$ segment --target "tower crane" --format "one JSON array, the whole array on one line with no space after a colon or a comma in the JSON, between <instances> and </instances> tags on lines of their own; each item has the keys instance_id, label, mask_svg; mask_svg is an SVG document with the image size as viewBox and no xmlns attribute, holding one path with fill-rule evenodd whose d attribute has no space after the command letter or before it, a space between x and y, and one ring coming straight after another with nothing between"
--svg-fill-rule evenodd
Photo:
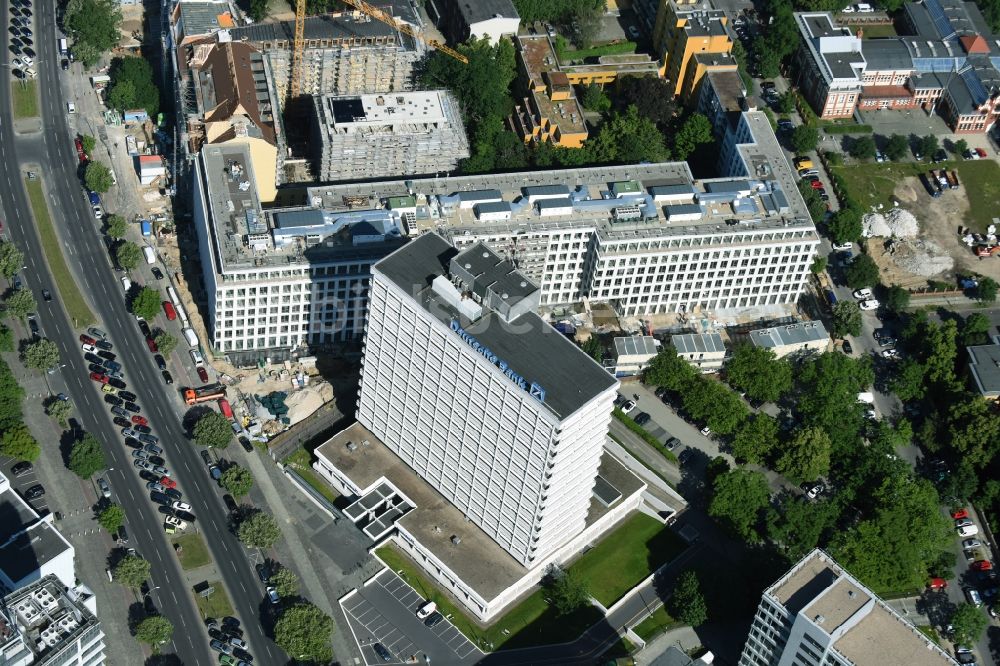
<instances>
[{"instance_id":1,"label":"tower crane","mask_svg":"<svg viewBox=\"0 0 1000 666\"><path fill-rule=\"evenodd\" d=\"M372 18L376 19L413 38L466 64L469 62L467 57L437 40L426 38L408 24L397 20L383 10L373 6L364 0L341 0L346 4ZM304 29L306 0L297 0L294 39L291 87L291 98L298 97L301 91L301 85L304 50Z\"/></svg>"}]
</instances>

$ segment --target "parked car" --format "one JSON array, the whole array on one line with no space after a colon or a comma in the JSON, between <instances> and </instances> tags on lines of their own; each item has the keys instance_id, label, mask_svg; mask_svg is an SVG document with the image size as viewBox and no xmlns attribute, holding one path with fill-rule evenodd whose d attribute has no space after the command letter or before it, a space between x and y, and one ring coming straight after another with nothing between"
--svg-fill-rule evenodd
<instances>
[{"instance_id":1,"label":"parked car","mask_svg":"<svg viewBox=\"0 0 1000 666\"><path fill-rule=\"evenodd\" d=\"M380 642L375 642L372 647L378 657L384 662L389 662L393 661L393 656Z\"/></svg>"},{"instance_id":2,"label":"parked car","mask_svg":"<svg viewBox=\"0 0 1000 666\"><path fill-rule=\"evenodd\" d=\"M32 500L37 499L45 495L45 491L44 487L40 484L36 484L24 491L24 497L28 500Z\"/></svg>"},{"instance_id":3,"label":"parked car","mask_svg":"<svg viewBox=\"0 0 1000 666\"><path fill-rule=\"evenodd\" d=\"M861 300L867 300L872 298L873 296L872 292L870 288L863 288L854 291L853 294L854 298Z\"/></svg>"},{"instance_id":4,"label":"parked car","mask_svg":"<svg viewBox=\"0 0 1000 666\"><path fill-rule=\"evenodd\" d=\"M971 525L957 526L956 531L960 537L969 537L976 536L979 532L978 527L973 524L969 524Z\"/></svg>"},{"instance_id":5,"label":"parked car","mask_svg":"<svg viewBox=\"0 0 1000 666\"><path fill-rule=\"evenodd\" d=\"M982 599L980 593L974 588L970 587L966 587L964 590L965 595L969 603L977 607L982 606Z\"/></svg>"},{"instance_id":6,"label":"parked car","mask_svg":"<svg viewBox=\"0 0 1000 666\"><path fill-rule=\"evenodd\" d=\"M941 590L946 589L948 585L947 580L941 578L935 577L937 578L932 578L928 584L929 589L937 591Z\"/></svg>"},{"instance_id":7,"label":"parked car","mask_svg":"<svg viewBox=\"0 0 1000 666\"><path fill-rule=\"evenodd\" d=\"M863 311L871 311L876 310L880 307L880 302L875 299L869 299L859 302L859 308Z\"/></svg>"},{"instance_id":8,"label":"parked car","mask_svg":"<svg viewBox=\"0 0 1000 666\"><path fill-rule=\"evenodd\" d=\"M649 414L644 412L639 412L633 419L636 424L642 426L649 422L651 418Z\"/></svg>"},{"instance_id":9,"label":"parked car","mask_svg":"<svg viewBox=\"0 0 1000 666\"><path fill-rule=\"evenodd\" d=\"M267 595L270 603L275 605L280 602L280 597L275 587L269 585L266 589Z\"/></svg>"},{"instance_id":10,"label":"parked car","mask_svg":"<svg viewBox=\"0 0 1000 666\"><path fill-rule=\"evenodd\" d=\"M32 463L26 461L22 461L12 466L11 472L14 477L20 477L25 475L31 472L33 468Z\"/></svg>"},{"instance_id":11,"label":"parked car","mask_svg":"<svg viewBox=\"0 0 1000 666\"><path fill-rule=\"evenodd\" d=\"M623 413L627 414L634 410L636 406L635 402L631 400L626 400L622 405L620 409Z\"/></svg>"},{"instance_id":12,"label":"parked car","mask_svg":"<svg viewBox=\"0 0 1000 666\"><path fill-rule=\"evenodd\" d=\"M965 518L969 518L969 511L965 508L962 508L951 511L951 517L956 520L964 519Z\"/></svg>"}]
</instances>

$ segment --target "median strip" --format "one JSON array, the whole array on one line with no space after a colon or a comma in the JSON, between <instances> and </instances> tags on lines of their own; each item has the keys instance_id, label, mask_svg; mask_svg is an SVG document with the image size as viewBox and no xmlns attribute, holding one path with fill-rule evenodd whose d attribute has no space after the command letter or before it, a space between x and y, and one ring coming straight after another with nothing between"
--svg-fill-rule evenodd
<instances>
[{"instance_id":1,"label":"median strip","mask_svg":"<svg viewBox=\"0 0 1000 666\"><path fill-rule=\"evenodd\" d=\"M75 328L83 328L96 322L96 318L90 310L77 286L77 281L71 273L64 258L58 236L52 223L44 196L44 190L40 179L31 180L26 178L25 185L45 256L54 281L53 287L58 291Z\"/></svg>"},{"instance_id":2,"label":"median strip","mask_svg":"<svg viewBox=\"0 0 1000 666\"><path fill-rule=\"evenodd\" d=\"M39 116L39 106L36 82L33 80L11 82L12 104L13 115L15 120L35 118Z\"/></svg>"}]
</instances>

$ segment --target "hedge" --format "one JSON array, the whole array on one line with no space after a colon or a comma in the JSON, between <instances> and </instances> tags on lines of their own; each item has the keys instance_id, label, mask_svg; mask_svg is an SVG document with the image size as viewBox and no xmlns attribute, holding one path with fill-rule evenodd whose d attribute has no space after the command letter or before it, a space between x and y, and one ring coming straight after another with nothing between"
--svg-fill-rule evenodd
<instances>
[{"instance_id":1,"label":"hedge","mask_svg":"<svg viewBox=\"0 0 1000 666\"><path fill-rule=\"evenodd\" d=\"M823 127L824 132L828 134L872 134L874 131L872 126L864 124L858 124L853 123L849 124L830 124Z\"/></svg>"},{"instance_id":2,"label":"hedge","mask_svg":"<svg viewBox=\"0 0 1000 666\"><path fill-rule=\"evenodd\" d=\"M674 463L678 462L677 457L670 451L658 440L616 406L613 411L614 415L630 430L656 449L667 459Z\"/></svg>"}]
</instances>

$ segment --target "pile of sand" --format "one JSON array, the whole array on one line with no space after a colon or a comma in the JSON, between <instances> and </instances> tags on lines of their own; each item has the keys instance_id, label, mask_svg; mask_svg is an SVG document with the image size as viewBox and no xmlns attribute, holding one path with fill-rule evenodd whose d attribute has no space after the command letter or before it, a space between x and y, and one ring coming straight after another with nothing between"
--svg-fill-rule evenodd
<instances>
[{"instance_id":1,"label":"pile of sand","mask_svg":"<svg viewBox=\"0 0 1000 666\"><path fill-rule=\"evenodd\" d=\"M919 234L919 227L916 218L907 210L900 208L894 208L885 215L878 213L871 213L864 215L862 219L863 231L863 237L881 237L914 238Z\"/></svg>"},{"instance_id":2,"label":"pile of sand","mask_svg":"<svg viewBox=\"0 0 1000 666\"><path fill-rule=\"evenodd\" d=\"M326 382L315 382L287 396L285 403L289 409L287 415L291 424L298 423L320 408L325 403L333 400L334 394L332 385Z\"/></svg>"},{"instance_id":3,"label":"pile of sand","mask_svg":"<svg viewBox=\"0 0 1000 666\"><path fill-rule=\"evenodd\" d=\"M886 244L886 256L900 269L909 273L925 277L932 277L954 268L954 259L939 245L932 241L920 239L916 240L896 239Z\"/></svg>"}]
</instances>

